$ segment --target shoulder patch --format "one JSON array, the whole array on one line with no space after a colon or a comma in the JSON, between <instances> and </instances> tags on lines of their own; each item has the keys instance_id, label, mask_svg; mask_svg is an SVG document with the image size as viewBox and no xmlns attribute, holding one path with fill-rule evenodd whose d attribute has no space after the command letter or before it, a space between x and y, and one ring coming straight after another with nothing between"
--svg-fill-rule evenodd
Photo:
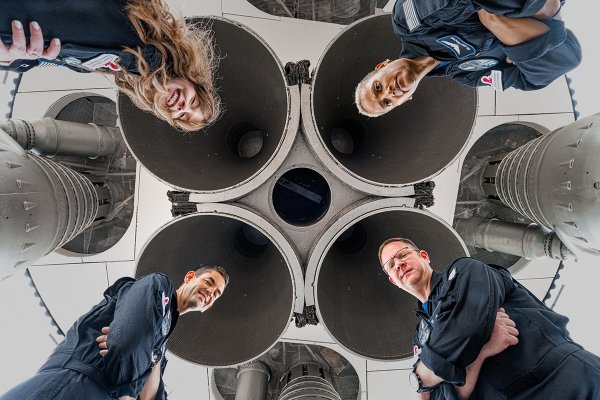
<instances>
[{"instance_id":1,"label":"shoulder patch","mask_svg":"<svg viewBox=\"0 0 600 400\"><path fill-rule=\"evenodd\" d=\"M448 280L452 280L456 275L456 267L454 267L450 273L448 279Z\"/></svg>"},{"instance_id":2,"label":"shoulder patch","mask_svg":"<svg viewBox=\"0 0 600 400\"><path fill-rule=\"evenodd\" d=\"M490 74L486 76L482 76L481 78L481 82L485 85L491 86L493 88L498 91L503 91L502 75L502 71L496 70L492 70Z\"/></svg>"},{"instance_id":3,"label":"shoulder patch","mask_svg":"<svg viewBox=\"0 0 600 400\"><path fill-rule=\"evenodd\" d=\"M459 69L470 72L473 71L479 71L488 69L495 66L500 62L494 58L476 58L478 59L473 59L465 61L457 65Z\"/></svg>"},{"instance_id":4,"label":"shoulder patch","mask_svg":"<svg viewBox=\"0 0 600 400\"><path fill-rule=\"evenodd\" d=\"M162 292L162 301L161 299L162 308L163 314L162 312L163 317L165 316L165 312L168 304L169 304L170 300L170 298L165 295L165 292Z\"/></svg>"},{"instance_id":5,"label":"shoulder patch","mask_svg":"<svg viewBox=\"0 0 600 400\"><path fill-rule=\"evenodd\" d=\"M92 70L106 69L114 71L120 71L121 69L117 62L119 60L119 56L112 54L103 54L91 59L80 65L85 69Z\"/></svg>"},{"instance_id":6,"label":"shoulder patch","mask_svg":"<svg viewBox=\"0 0 600 400\"><path fill-rule=\"evenodd\" d=\"M414 4L414 0L405 0L402 5L406 22L409 30L411 32L417 28L421 25L421 20L417 14L416 9Z\"/></svg>"},{"instance_id":7,"label":"shoulder patch","mask_svg":"<svg viewBox=\"0 0 600 400\"><path fill-rule=\"evenodd\" d=\"M463 59L474 55L478 52L475 47L468 43L460 37L456 35L448 35L436 39L436 42L442 45L451 51L457 59Z\"/></svg>"},{"instance_id":8,"label":"shoulder patch","mask_svg":"<svg viewBox=\"0 0 600 400\"><path fill-rule=\"evenodd\" d=\"M65 56L67 57L62 58L62 60L65 64L76 67L80 67L82 63L82 61L74 57L70 56Z\"/></svg>"},{"instance_id":9,"label":"shoulder patch","mask_svg":"<svg viewBox=\"0 0 600 400\"><path fill-rule=\"evenodd\" d=\"M170 328L171 324L171 313L170 308L167 312L167 314L163 317L162 324L162 335L165 336L169 333Z\"/></svg>"}]
</instances>

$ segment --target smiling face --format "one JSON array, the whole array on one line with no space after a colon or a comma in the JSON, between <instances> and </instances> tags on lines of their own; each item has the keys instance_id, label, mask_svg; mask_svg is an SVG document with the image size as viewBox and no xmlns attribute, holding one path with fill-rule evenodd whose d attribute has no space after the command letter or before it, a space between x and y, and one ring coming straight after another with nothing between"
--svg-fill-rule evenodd
<instances>
[{"instance_id":1,"label":"smiling face","mask_svg":"<svg viewBox=\"0 0 600 400\"><path fill-rule=\"evenodd\" d=\"M396 241L388 244L382 249L381 256L381 261L388 276L391 283L400 288L412 294L419 293L428 286L431 275L431 268L429 264L429 255L423 250L419 250L404 242Z\"/></svg>"},{"instance_id":2,"label":"smiling face","mask_svg":"<svg viewBox=\"0 0 600 400\"><path fill-rule=\"evenodd\" d=\"M203 312L209 309L225 290L226 284L225 278L217 270L210 270L198 275L193 271L188 272L184 279L184 283L178 292L178 301L181 314L188 311L199 311Z\"/></svg>"},{"instance_id":3,"label":"smiling face","mask_svg":"<svg viewBox=\"0 0 600 400\"><path fill-rule=\"evenodd\" d=\"M386 60L377 65L374 71L368 74L359 84L356 89L355 100L358 108L361 113L368 116L375 117L383 114L411 99L421 79L436 66L440 63L430 57L424 57L422 58L410 59L402 58L392 61Z\"/></svg>"},{"instance_id":4,"label":"smiling face","mask_svg":"<svg viewBox=\"0 0 600 400\"><path fill-rule=\"evenodd\" d=\"M205 120L205 116L201 109L200 102L195 87L190 81L183 79L169 79L166 85L167 93L166 97L162 99L162 105L168 109L173 119L185 122L193 121L200 122Z\"/></svg>"}]
</instances>

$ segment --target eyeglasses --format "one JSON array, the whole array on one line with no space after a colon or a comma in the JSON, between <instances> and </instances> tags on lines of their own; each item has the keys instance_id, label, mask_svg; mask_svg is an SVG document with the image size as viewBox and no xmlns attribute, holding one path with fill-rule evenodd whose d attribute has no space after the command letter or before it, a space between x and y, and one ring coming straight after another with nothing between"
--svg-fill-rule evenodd
<instances>
[{"instance_id":1,"label":"eyeglasses","mask_svg":"<svg viewBox=\"0 0 600 400\"><path fill-rule=\"evenodd\" d=\"M410 253L410 252L415 251L421 251L418 249L407 247L403 247L405 248L400 249L394 256L385 262L382 266L382 267L387 274L389 274L389 271L394 267L396 259L400 261L405 261Z\"/></svg>"}]
</instances>

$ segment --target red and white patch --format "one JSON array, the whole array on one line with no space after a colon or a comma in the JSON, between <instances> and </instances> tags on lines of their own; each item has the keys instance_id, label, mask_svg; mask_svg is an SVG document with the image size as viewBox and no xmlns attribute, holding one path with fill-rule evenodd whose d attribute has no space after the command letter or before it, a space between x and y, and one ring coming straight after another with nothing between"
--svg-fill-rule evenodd
<instances>
[{"instance_id":1,"label":"red and white patch","mask_svg":"<svg viewBox=\"0 0 600 400\"><path fill-rule=\"evenodd\" d=\"M413 348L413 356L416 358L420 355L421 351L421 349L416 345L414 345Z\"/></svg>"},{"instance_id":2,"label":"red and white patch","mask_svg":"<svg viewBox=\"0 0 600 400\"><path fill-rule=\"evenodd\" d=\"M170 300L168 296L165 295L165 292L162 292L162 301L163 317L165 314L166 308L169 303Z\"/></svg>"},{"instance_id":3,"label":"red and white patch","mask_svg":"<svg viewBox=\"0 0 600 400\"><path fill-rule=\"evenodd\" d=\"M108 62L103 66L106 68L116 72L121 71L121 67L119 65L112 61Z\"/></svg>"},{"instance_id":4,"label":"red and white patch","mask_svg":"<svg viewBox=\"0 0 600 400\"><path fill-rule=\"evenodd\" d=\"M118 56L113 54L103 54L83 63L82 67L89 70L108 69L114 71L120 71L121 67L117 64Z\"/></svg>"},{"instance_id":5,"label":"red and white patch","mask_svg":"<svg viewBox=\"0 0 600 400\"><path fill-rule=\"evenodd\" d=\"M481 76L481 81L483 84L491 86L493 88L498 91L503 91L502 76L502 71L496 70L492 70L490 74L486 76Z\"/></svg>"}]
</instances>

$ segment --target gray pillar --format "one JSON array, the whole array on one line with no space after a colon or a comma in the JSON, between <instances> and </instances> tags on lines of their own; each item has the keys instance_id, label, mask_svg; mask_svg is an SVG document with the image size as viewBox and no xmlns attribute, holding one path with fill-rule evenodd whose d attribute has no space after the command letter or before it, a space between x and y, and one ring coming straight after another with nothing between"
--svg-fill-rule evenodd
<instances>
[{"instance_id":1,"label":"gray pillar","mask_svg":"<svg viewBox=\"0 0 600 400\"><path fill-rule=\"evenodd\" d=\"M466 220L459 220L456 225L457 231L468 245L485 249L489 251L497 251L530 259L550 258L561 259L573 258L573 254L569 250L560 240L554 232L545 232L538 224L520 224L503 222L498 220L485 220L473 218Z\"/></svg>"},{"instance_id":2,"label":"gray pillar","mask_svg":"<svg viewBox=\"0 0 600 400\"><path fill-rule=\"evenodd\" d=\"M255 361L238 369L237 378L237 383L235 400L266 400L266 398L268 387L268 382L270 378L269 368L263 363L259 361Z\"/></svg>"},{"instance_id":3,"label":"gray pillar","mask_svg":"<svg viewBox=\"0 0 600 400\"><path fill-rule=\"evenodd\" d=\"M110 155L115 155L121 143L121 136L119 128L109 127L103 127L93 124L88 124L57 120L47 117L40 120L29 121L10 119L0 124L0 128L6 132L24 148L38 154L49 156L63 155L95 158Z\"/></svg>"}]
</instances>

